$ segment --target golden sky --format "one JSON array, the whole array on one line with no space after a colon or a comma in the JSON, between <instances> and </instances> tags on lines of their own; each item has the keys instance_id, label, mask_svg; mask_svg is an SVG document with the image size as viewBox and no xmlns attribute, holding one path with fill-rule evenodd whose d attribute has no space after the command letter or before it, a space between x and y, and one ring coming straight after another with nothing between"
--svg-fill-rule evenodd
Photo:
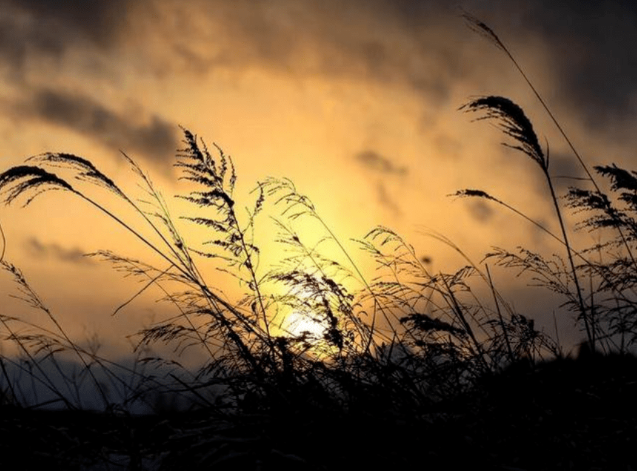
<instances>
[{"instance_id":1,"label":"golden sky","mask_svg":"<svg viewBox=\"0 0 637 472\"><path fill-rule=\"evenodd\" d=\"M469 29L459 15L465 9L489 24L512 50L590 165L614 162L630 166L634 161L636 64L633 26L637 12L630 2L560 2L485 1L349 0L216 0L74 1L0 0L0 171L44 151L65 151L88 158L123 187L135 194L135 183L119 149L136 159L173 205L172 195L184 188L171 165L181 138L179 124L233 155L239 178L237 194L242 198L265 177L289 177L316 205L321 215L343 241L361 237L378 223L395 229L432 261L433 270L452 270L462 263L449 249L424 234L429 230L440 232L455 242L477 263L492 246L554 250L545 236L506 210L480 201L456 200L447 196L462 188L482 188L556 230L545 186L535 165L519 153L499 146L504 137L486 122L477 122L457 109L476 95L504 95L519 103L529 115L543 144L549 141L554 175L580 175L572 156L521 77L501 52ZM138 257L146 254L140 244L107 219L68 194L46 194L24 210L18 205L0 209L0 220L7 237L6 258L20 267L44 300L69 325L76 336L97 330L104 339L119 339L159 316L150 294L113 318L110 313L137 290L110 268L80 255L107 248ZM512 273L496 273L496 283L509 290L517 309L548 313L537 302L537 293L514 283ZM12 293L12 283L0 279L3 294ZM3 297L4 307L19 310L12 299ZM581 235L581 244L590 244L591 236Z\"/></svg>"}]
</instances>

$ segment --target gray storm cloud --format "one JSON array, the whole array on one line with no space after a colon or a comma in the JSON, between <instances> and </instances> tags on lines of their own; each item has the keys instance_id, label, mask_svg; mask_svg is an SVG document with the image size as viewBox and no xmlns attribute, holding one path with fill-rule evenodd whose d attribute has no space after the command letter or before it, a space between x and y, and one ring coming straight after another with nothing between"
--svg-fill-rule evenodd
<instances>
[{"instance_id":1,"label":"gray storm cloud","mask_svg":"<svg viewBox=\"0 0 637 472\"><path fill-rule=\"evenodd\" d=\"M132 2L124 0L87 2L74 0L59 2L0 0L0 57L4 80L17 86L18 93L3 103L7 112L23 120L30 118L66 128L111 148L138 152L158 163L166 163L166 170L178 144L176 125L151 112L144 113L146 120L142 121L101 102L94 90L74 90L72 94L62 84L69 81L57 80L67 74L72 76L78 73L70 68L78 65L67 57L73 52L81 52L85 62L82 66L92 68L94 73L109 74L108 67L104 69L104 58L111 53L117 58L125 37L131 34L129 21ZM119 63L115 62L110 66L116 69Z\"/></svg>"},{"instance_id":2,"label":"gray storm cloud","mask_svg":"<svg viewBox=\"0 0 637 472\"><path fill-rule=\"evenodd\" d=\"M368 149L355 154L355 159L367 170L372 171L371 177L375 183L378 202L395 217L401 216L403 212L400 205L396 199L392 196L391 185L397 179L402 180L408 173L408 167L394 162L394 160L380 154L376 151Z\"/></svg>"},{"instance_id":3,"label":"gray storm cloud","mask_svg":"<svg viewBox=\"0 0 637 472\"><path fill-rule=\"evenodd\" d=\"M637 81L637 50L631 46L637 41L637 5L627 0L582 2L575 0L556 2L544 0L534 2L465 0L458 5L432 0L367 1L357 0L342 2L325 0L300 2L278 1L202 2L196 10L204 16L195 23L188 12L182 12L182 22L167 27L173 34L175 50L192 66L205 70L217 67L268 67L290 74L318 74L331 77L359 77L384 83L402 84L422 93L430 99L428 105L445 102L454 81L471 73L472 64L464 63L458 53L470 36L459 17L462 11L473 13L496 29L514 52L522 53L532 38L542 37L546 44L544 51L553 70L547 71L557 78L555 90L546 91L549 96L564 101L594 126L603 126L606 120L631 116L635 112L634 85ZM168 11L166 2L157 2L155 7L159 13Z\"/></svg>"},{"instance_id":4,"label":"gray storm cloud","mask_svg":"<svg viewBox=\"0 0 637 472\"><path fill-rule=\"evenodd\" d=\"M633 46L637 41L637 4L629 1L605 2L582 2L568 1L549 6L547 1L537 5L529 13L529 24L533 24L536 34L544 36L554 49L551 58L551 64L562 79L559 83L558 95L566 97L570 105L583 112L584 117L594 126L603 126L607 119L634 117L635 110L634 92L637 81L637 50Z\"/></svg>"}]
</instances>

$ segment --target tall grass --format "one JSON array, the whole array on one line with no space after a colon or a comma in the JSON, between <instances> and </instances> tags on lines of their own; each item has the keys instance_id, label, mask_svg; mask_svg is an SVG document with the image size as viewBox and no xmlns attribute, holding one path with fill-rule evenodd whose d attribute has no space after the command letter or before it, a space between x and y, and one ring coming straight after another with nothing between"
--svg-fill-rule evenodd
<instances>
[{"instance_id":1,"label":"tall grass","mask_svg":"<svg viewBox=\"0 0 637 472\"><path fill-rule=\"evenodd\" d=\"M635 208L631 195L635 192L634 173L613 166L594 166L596 173L610 180L609 192L604 191L554 114L509 49L489 26L467 13L464 17L470 27L504 52L522 76L566 142L587 177L584 181L592 188L570 187L564 198L567 207L579 213L587 212L592 215L578 224L573 230L599 231L606 242L576 251L569 239L569 232L563 217L563 212L550 170L550 155L548 149L544 153L531 123L521 108L509 99L497 96L479 97L460 108L469 112L484 112L480 119L492 119L513 142L504 145L520 152L537 163L545 179L560 228L561 238L513 207L483 191L471 189L458 191L455 196L485 198L506 207L541 229L563 245L568 262L568 272L558 255L552 261L524 248L516 254L499 249L488 255L502 265L530 272L539 284L565 297L567 306L578 313L577 320L583 324L588 344L593 351L599 341L601 349L607 352L618 350L623 353L636 340L627 320L633 318L635 290L629 282L637 268L633 254L634 235L633 220L630 214ZM590 260L592 252L599 255L599 262ZM589 287L587 292L581 281L587 279Z\"/></svg>"},{"instance_id":2,"label":"tall grass","mask_svg":"<svg viewBox=\"0 0 637 472\"><path fill-rule=\"evenodd\" d=\"M236 175L233 162L217 146L215 158L204 142L184 129L184 148L179 151L176 166L182 170L182 178L194 184L189 193L178 196L192 204L198 213L180 218L205 229L210 236L196 247L184 239L163 198L132 158L124 155L145 190L144 200L135 201L86 159L68 154L48 153L30 158L27 165L13 167L0 175L0 187L7 205L22 197L29 205L37 195L52 189L66 191L87 202L118 223L159 256L164 266L157 266L106 250L92 255L110 262L120 270L146 280L137 295L153 287L173 306L175 316L139 332L138 350L161 342L182 349L200 349L208 357L186 388L207 406L213 405L199 390L211 384L223 385L231 406L237 406L248 391L265 403L287 401L310 385L335 402L350 402L354 393L369 384L419 402L439 398L470 384L472 380L522 356L534 358L555 350L549 339L535 329L531 320L512 310L479 267L470 264L454 273L430 273L413 248L392 230L378 226L357 243L377 264L377 274L368 280L309 200L288 180L269 179L256 185L253 201L242 218L234 198ZM276 243L286 248L280 261L267 269L260 266L260 250L255 241L258 217L268 203L279 215L274 219L279 233ZM232 276L247 291L239 299L230 299L221 287L210 286L198 265L203 258L217 261L217 268ZM138 214L137 226L118 215L117 208L107 208L92 195L76 188L75 182L87 182L110 191ZM69 349L89 368L85 357L16 271L22 290L30 295L27 302L48 314L66 343L60 349ZM295 313L320 327L317 332L291 333L272 325L284 313ZM322 227L324 234L312 247L304 243L296 228L303 219ZM480 276L492 292L496 307L474 295L469 280ZM328 258L319 250L326 242L335 245L344 256L341 261ZM53 172L60 167L72 175L65 179ZM154 360L170 364L177 359ZM18 271L7 264L5 270Z\"/></svg>"},{"instance_id":3,"label":"tall grass","mask_svg":"<svg viewBox=\"0 0 637 472\"><path fill-rule=\"evenodd\" d=\"M138 364L128 367L111 362L70 339L59 320L40 299L17 267L4 259L4 243L0 268L12 276L22 301L45 314L52 327L30 325L18 316L0 313L2 339L15 344L22 353L21 360L1 355L0 364L4 402L25 403L16 377L9 374L8 365L31 376L69 409L82 407L77 388L62 390L43 366L45 358L60 370L59 357L71 355L84 366L82 379L97 388L104 406L113 410L144 398L144 392L162 387L166 393L184 395L192 405L220 413L344 408L349 411L371 403L407 412L463 392L485 376L513 363L561 356L562 346L536 327L533 319L514 310L497 288L487 264L475 264L462 250L441 234L431 234L464 256L468 264L451 273L434 272L407 241L389 228L377 227L355 242L376 265L375 273L365 275L309 198L298 191L291 180L270 178L257 183L247 202L236 201L237 174L233 160L217 145L212 148L190 131L183 128L183 148L178 151L175 165L191 189L177 197L189 203L191 210L175 219L161 193L134 160L123 153L142 190L142 197L132 197L86 158L66 153L44 153L0 173L0 192L6 205L22 200L25 206L50 189L67 192L112 220L158 256L154 264L108 250L91 254L140 281L139 291L115 311L125 310L139 295L151 290L172 307L173 316L137 332ZM547 111L588 176L588 188L570 188L564 197L557 195L550 169L550 154L540 144L532 124L521 107L506 97L488 96L472 100L460 109L495 122L511 141L505 145L536 162L547 184L547 197L554 207L559 235L512 206L482 190L462 189L455 196L487 199L512 211L562 244L564 255L546 256L529 249L492 249L485 261L531 275L535 282L564 298L564 307L575 315L592 350L628 352L637 340L636 266L632 254L637 235L637 174L611 165L593 167L596 173L611 184L605 194L546 104L509 50L491 29L468 15L469 24L508 55ZM261 260L264 245L259 239L263 213L271 213L278 234L264 246L280 258L265 268ZM573 247L572 231L580 229L598 231L607 238L602 244L581 249ZM202 269L211 262L241 289L242 295L211 282L214 276ZM204 355L201 365L193 372L181 367L178 353L193 349ZM281 320L292 313L318 329L302 331L289 329ZM144 351L158 343L174 347L174 357L143 357ZM115 406L103 379L94 373L99 368L112 388L122 391L123 404ZM187 225L202 227L207 237L200 242L185 238ZM569 227L563 215L567 209L586 216L576 228ZM154 365L170 370L163 380L139 367ZM119 205L103 203L97 188L116 196ZM309 224L320 234L308 243L301 228ZM338 256L329 257L323 247L337 248ZM65 377L67 386L77 384L77 378Z\"/></svg>"}]
</instances>

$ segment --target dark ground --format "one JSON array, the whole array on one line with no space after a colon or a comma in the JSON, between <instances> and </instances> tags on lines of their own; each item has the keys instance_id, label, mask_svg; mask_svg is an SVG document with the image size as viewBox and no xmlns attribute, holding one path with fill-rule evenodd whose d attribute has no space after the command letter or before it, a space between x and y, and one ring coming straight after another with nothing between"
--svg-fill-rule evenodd
<instances>
[{"instance_id":1,"label":"dark ground","mask_svg":"<svg viewBox=\"0 0 637 472\"><path fill-rule=\"evenodd\" d=\"M301 403L274 411L265 409L221 419L203 411L158 416L126 417L84 412L36 411L7 407L0 409L0 468L5 469L246 469L379 470L438 469L586 469L621 470L637 468L637 361L634 357L608 356L588 359L554 361L534 368L521 364L493 377L484 379L476 389L444 402L403 411L389 399L375 400L348 410Z\"/></svg>"}]
</instances>

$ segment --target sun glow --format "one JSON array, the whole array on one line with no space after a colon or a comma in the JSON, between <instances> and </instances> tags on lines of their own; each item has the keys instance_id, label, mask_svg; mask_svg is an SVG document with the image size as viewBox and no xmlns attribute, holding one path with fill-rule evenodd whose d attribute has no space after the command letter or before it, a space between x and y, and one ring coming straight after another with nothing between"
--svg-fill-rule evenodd
<instances>
[{"instance_id":1,"label":"sun glow","mask_svg":"<svg viewBox=\"0 0 637 472\"><path fill-rule=\"evenodd\" d=\"M328 328L327 324L307 313L293 312L289 315L288 315L282 324L283 331L290 337L301 337L305 335L307 340L308 341L313 344L324 338L325 333Z\"/></svg>"},{"instance_id":2,"label":"sun glow","mask_svg":"<svg viewBox=\"0 0 637 472\"><path fill-rule=\"evenodd\" d=\"M339 352L338 348L331 343L326 338L326 334L329 328L327 321L319 319L317 315L294 311L287 316L280 326L284 336L300 341L293 344L305 354L313 356L319 359L324 359Z\"/></svg>"}]
</instances>

